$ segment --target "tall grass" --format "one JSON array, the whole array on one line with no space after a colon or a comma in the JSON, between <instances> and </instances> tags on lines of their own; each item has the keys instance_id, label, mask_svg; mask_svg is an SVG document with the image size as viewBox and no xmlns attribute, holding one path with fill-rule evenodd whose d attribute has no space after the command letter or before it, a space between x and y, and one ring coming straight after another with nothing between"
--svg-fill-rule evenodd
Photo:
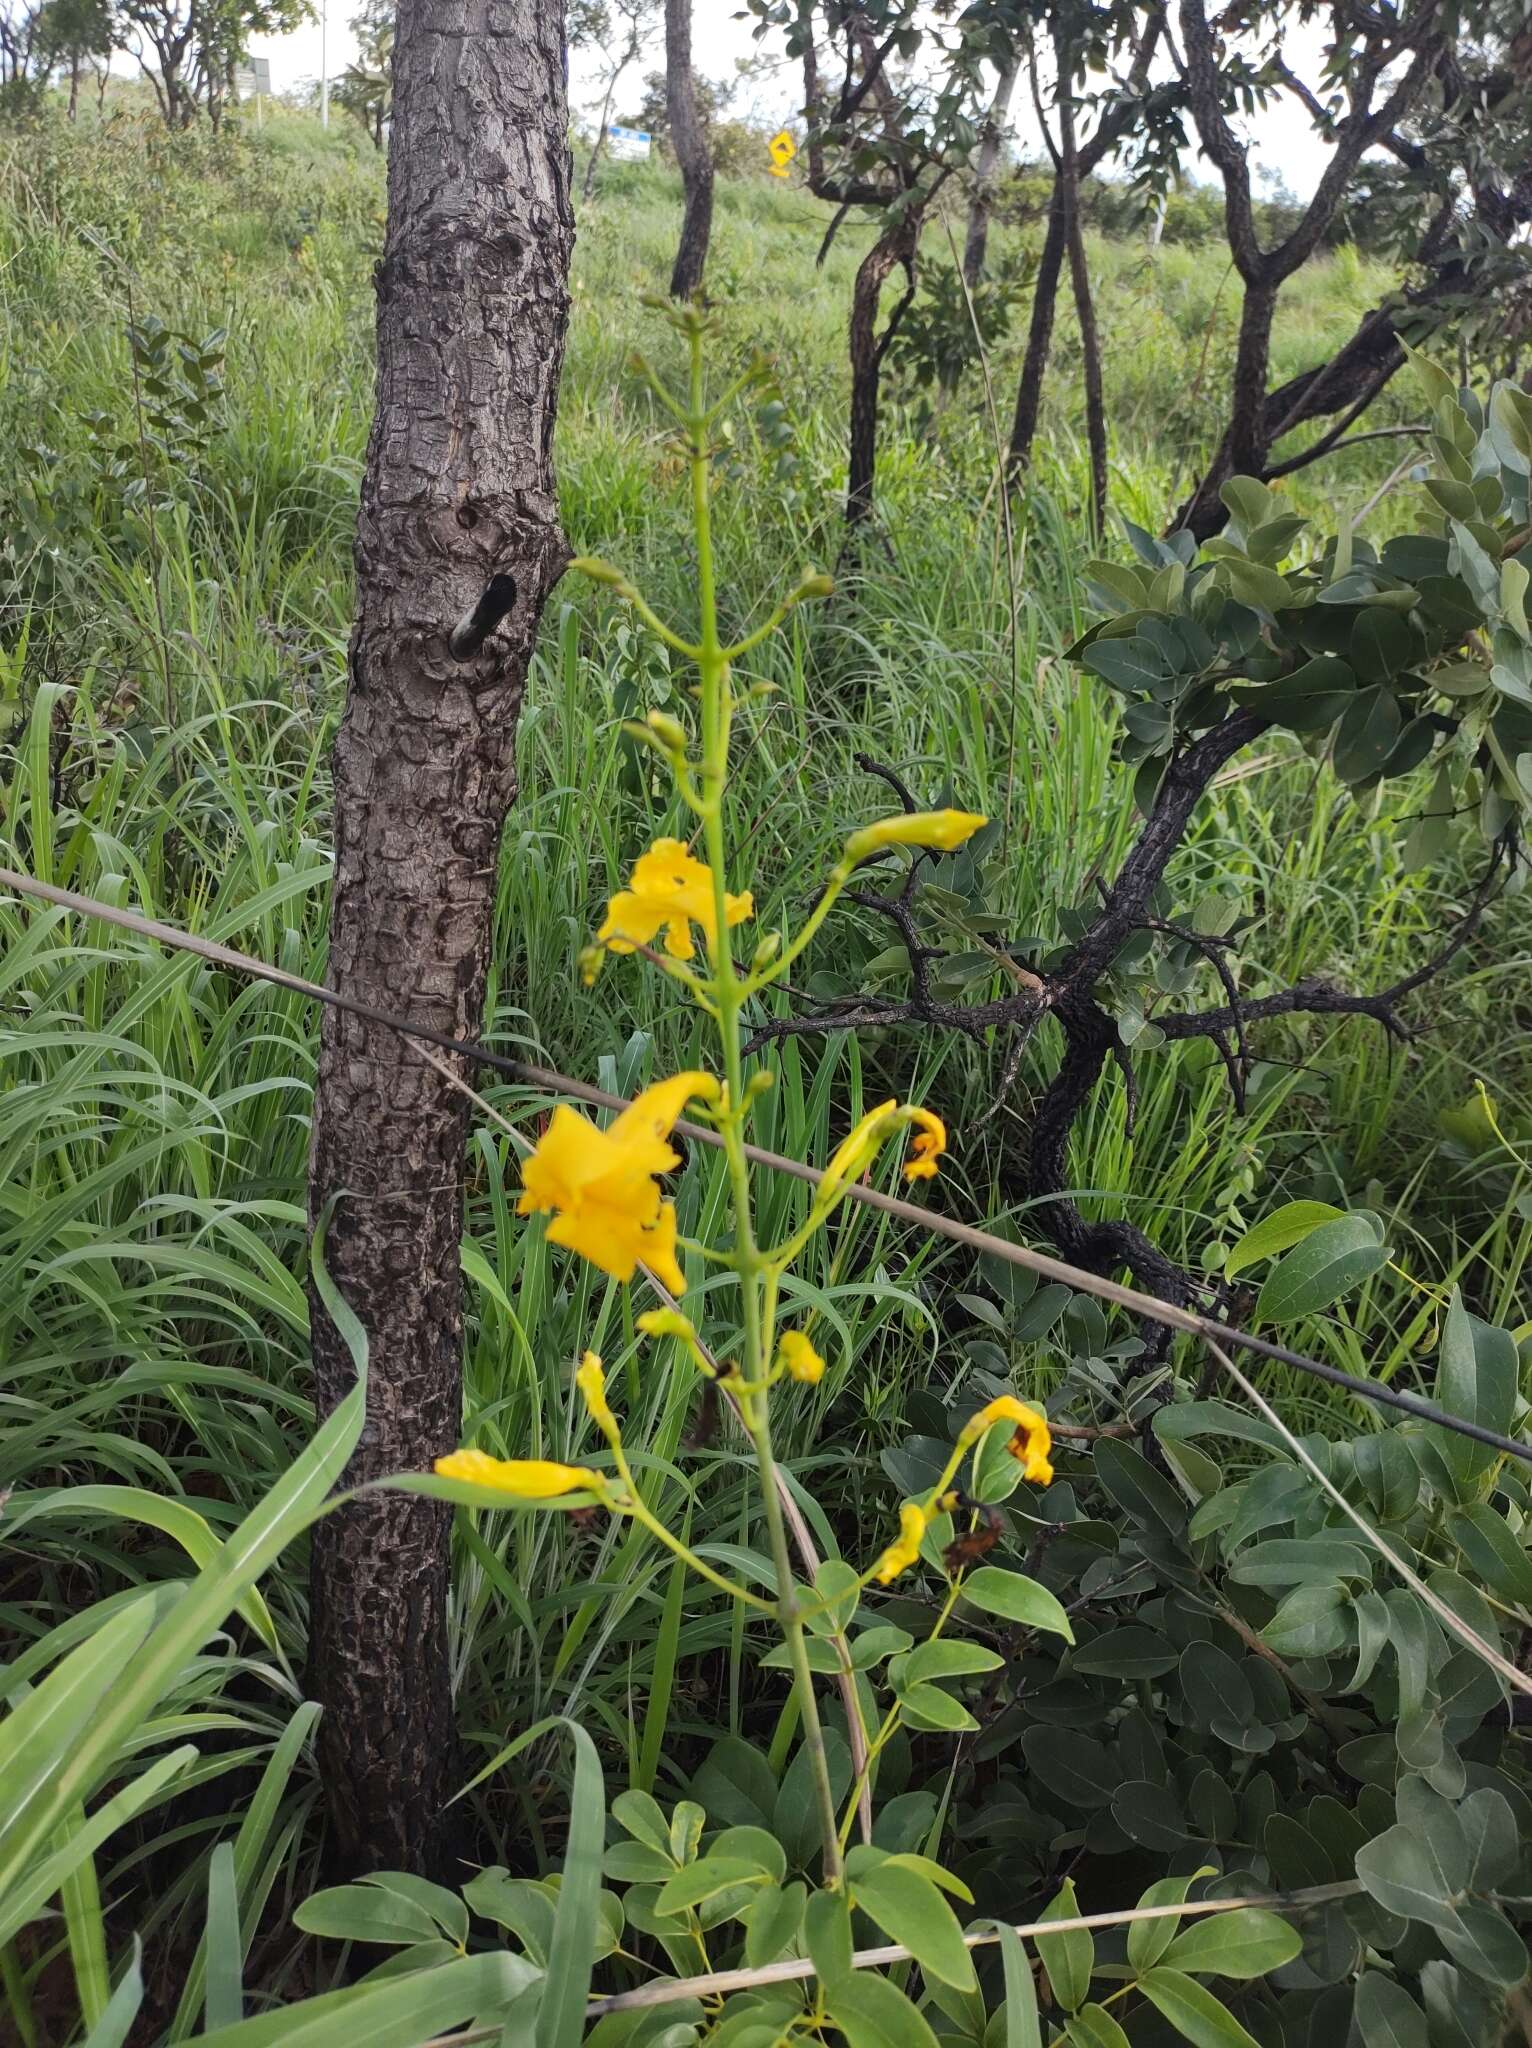
<instances>
[{"instance_id":1,"label":"tall grass","mask_svg":"<svg viewBox=\"0 0 1532 2048\"><path fill-rule=\"evenodd\" d=\"M0 762L3 860L322 977L330 826L327 751L342 691L352 508L370 400L368 268L380 194L377 166L286 120L218 155L123 121L86 141L56 133L0 152L0 424L10 448L46 443L81 495L54 535L16 519L1 626L15 717ZM157 1493L226 1533L275 1482L309 1432L303 1179L316 1021L302 1000L66 915L0 902L0 1480L19 1511L0 1592L12 1690L70 1648L73 1614L185 1570L175 1536L61 1491L85 1481ZM1067 322L1049 405L1054 436L1023 504L1016 690L989 434L975 402L924 439L892 408L879 473L884 535L850 589L757 660L776 707L735 777L753 805L752 882L765 929L807 862L882 804L852 756L890 761L922 792L1015 819L990 885L1005 930L1048 937L1127 846L1135 823L1108 705L1061 657L1084 621L1078 522L1085 483ZM1484 1078L1510 1137L1532 1130L1526 912L1511 902L1415 1012L1423 1037L1403 1055L1364 1025L1317 1020L1271 1031L1250 1115L1235 1117L1218 1061L1193 1045L1143 1055L1132 1134L1118 1083L1104 1084L1077 1131L1072 1170L1087 1207L1132 1217L1191 1263L1282 1198L1364 1198L1394 1219L1400 1267L1302 1336L1348 1366L1410 1380L1449 1279L1502 1321L1523 1296L1532 1220L1504 1158L1454 1162L1435 1122ZM636 968L579 990L572 963L634 843L678 823L616 727L678 686L602 596L570 592L551 607L520 727L520 794L502 850L488 1037L619 1091L686 1061L693 1022ZM454 1663L464 1733L488 1754L537 1714L577 1713L642 1786L684 1769L687 1741L760 1718L734 1615L683 1608L646 1532L508 1517L459 1531ZM701 1547L740 1539L745 1491L730 1442L690 1445L691 1373L638 1358L626 1295L558 1257L514 1217L517 1140L488 1120L474 1134L464 1256L471 1298L465 1427L490 1450L573 1458L587 1445L568 1366L590 1343L626 1390L629 1442L644 1445L653 1502ZM722 186L712 266L726 356L771 351L793 436L788 466L747 419L719 466L722 584L741 622L768 601L787 561L833 555L842 457L843 329L856 228L815 268L823 222L803 194L764 184ZM1217 790L1175 871L1187 894L1227 884L1258 912L1243 945L1252 981L1318 971L1377 985L1413 966L1466 890L1461 863L1404 875L1387 824L1294 747L1274 744ZM677 467L662 417L626 358L652 339L638 296L667 265L677 206L663 177L621 167L582 220L557 454L571 540L621 562L684 619L692 585ZM850 1215L797 1283L823 1316L832 1366L781 1450L833 1505L815 1535L830 1553L884 1501L878 1456L920 1421L925 1390L995 1361L968 1260ZM264 1897L309 1853L314 1787L281 1744L301 1699L304 1578L289 1570L269 1586L266 1638L248 1621L193 1671L183 1717L227 1745L197 1801L101 1877L121 1924L197 1930L233 1772L284 1755L282 1810L239 1880ZM1151 524L1215 414L1236 307L1214 251L1097 249L1121 502ZM891 1079L948 1116L959 1166L946 1198L976 1217L1004 1214L995 1175L1057 1053L1045 1031L998 1109L994 1061L969 1047L893 1036L790 1043L760 1121L762 1142L817 1159ZM130 405L124 326L130 302L179 326L230 329L226 423L151 529L94 499L83 415ZM1284 369L1345 330L1380 282L1365 264L1324 262L1303 273L1275 345ZM847 908L804 967L816 994L858 987L893 935ZM1024 1386L1057 1376L1075 1349L1070 1323L1000 1354ZM715 1163L695 1163L680 1222L703 1237L724 1196ZM485 1803L490 1839L542 1844L542 1808ZM1359 456L1295 491L1364 496L1380 472ZM486 1089L500 1117L529 1138L548 1105L519 1088ZM1333 1397L1274 1378L1293 1414L1326 1426ZM1016 370L1014 334L990 367L1002 398ZM768 1233L802 1196L769 1190ZM50 1949L20 1965L39 1983Z\"/></svg>"}]
</instances>

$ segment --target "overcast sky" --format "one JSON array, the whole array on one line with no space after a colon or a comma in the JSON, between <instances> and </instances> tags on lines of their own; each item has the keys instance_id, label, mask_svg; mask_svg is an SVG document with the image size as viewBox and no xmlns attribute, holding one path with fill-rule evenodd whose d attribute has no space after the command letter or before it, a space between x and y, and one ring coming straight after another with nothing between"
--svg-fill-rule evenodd
<instances>
[{"instance_id":1,"label":"overcast sky","mask_svg":"<svg viewBox=\"0 0 1532 2048\"><path fill-rule=\"evenodd\" d=\"M283 37L257 37L253 53L270 58L274 91L282 92L320 76L322 48L326 49L332 77L355 55L355 43L345 24L356 0L330 0L326 29L316 22ZM1329 154L1317 141L1302 110L1290 101L1262 117L1252 130L1257 170L1282 178L1291 190L1303 197L1313 190ZM760 55L750 21L735 18L741 0L693 0L693 55L698 69L712 78L733 78L737 60ZM795 117L802 100L797 67L784 64L778 71L743 88L735 104L741 116L771 124ZM599 107L603 84L600 53L575 52L571 65L570 100L578 117ZM620 81L616 112L630 111L638 100L643 72L660 68L664 57L658 32L652 50ZM1290 38L1289 61L1313 80L1318 38L1312 29ZM1035 125L1030 116L1016 123L1017 146L1028 154L1037 144ZM1193 174L1206 180L1210 169L1199 159Z\"/></svg>"}]
</instances>

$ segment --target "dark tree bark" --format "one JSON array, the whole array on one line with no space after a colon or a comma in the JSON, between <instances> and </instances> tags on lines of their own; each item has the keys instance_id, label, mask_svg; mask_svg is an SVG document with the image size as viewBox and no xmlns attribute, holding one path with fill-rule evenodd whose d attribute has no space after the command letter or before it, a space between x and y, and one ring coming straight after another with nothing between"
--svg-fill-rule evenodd
<instances>
[{"instance_id":1,"label":"dark tree bark","mask_svg":"<svg viewBox=\"0 0 1532 2048\"><path fill-rule=\"evenodd\" d=\"M873 513L882 362L915 292L915 263L923 209L913 206L888 226L864 257L854 280L849 331L851 386L847 500L844 516L849 538ZM883 285L895 268L903 269L906 287L879 335L876 322Z\"/></svg>"},{"instance_id":2,"label":"dark tree bark","mask_svg":"<svg viewBox=\"0 0 1532 2048\"><path fill-rule=\"evenodd\" d=\"M994 185L1005 134L1010 105L1021 66L1021 53L1019 47L1001 74L988 113L975 164L975 180L970 205L962 264L964 279L972 291L984 274Z\"/></svg>"},{"instance_id":3,"label":"dark tree bark","mask_svg":"<svg viewBox=\"0 0 1532 2048\"><path fill-rule=\"evenodd\" d=\"M1087 378L1093 354L1097 384L1100 379L1099 348L1083 243L1070 229L1071 193L1077 218L1079 188L1115 151L1147 109L1142 97L1162 25L1158 14L1150 14L1135 48L1126 95L1106 109L1089 138L1074 141L1072 175L1065 181L1063 152L1052 147L1033 70L1033 87L1039 123L1053 157L1055 174L1049 201L1045 233L1034 281L1027 347L1021 373L1006 464L1007 482L1013 488L1029 465L1037 431L1053 333L1058 289L1065 259L1069 257L1077 311L1083 307L1082 336L1088 332ZM1173 84L1156 87L1149 101L1171 99L1178 88ZM1098 390L1096 413L1104 449L1105 417ZM1067 93L1068 81L1061 71L1060 92Z\"/></svg>"},{"instance_id":4,"label":"dark tree bark","mask_svg":"<svg viewBox=\"0 0 1532 2048\"><path fill-rule=\"evenodd\" d=\"M1268 477L1272 440L1314 414L1288 406L1285 414L1273 409L1267 390L1273 320L1281 287L1318 249L1364 153L1379 145L1407 159L1421 152L1397 134L1397 126L1421 97L1444 55L1444 18L1433 4L1418 5L1408 25L1359 44L1346 85L1348 110L1334 127L1331 158L1303 214L1289 235L1273 248L1262 248L1257 237L1247 150L1227 120L1219 50L1203 0L1181 0L1180 15L1186 66L1187 99L1201 145L1224 183L1226 239L1245 290L1225 432L1204 474L1174 523L1204 540L1217 532L1227 519L1219 489L1234 474ZM1357 392L1324 368L1321 373L1340 410ZM1315 112L1319 104L1285 68L1287 86ZM1440 215L1426 241L1446 231ZM1369 348L1381 338L1370 333Z\"/></svg>"},{"instance_id":5,"label":"dark tree bark","mask_svg":"<svg viewBox=\"0 0 1532 2048\"><path fill-rule=\"evenodd\" d=\"M673 145L681 171L685 201L682 228L670 284L670 297L686 300L701 291L709 246L713 201L713 168L710 150L697 107L691 55L691 0L665 0L666 78L666 104Z\"/></svg>"},{"instance_id":6,"label":"dark tree bark","mask_svg":"<svg viewBox=\"0 0 1532 2048\"><path fill-rule=\"evenodd\" d=\"M1063 196L1066 247L1069 259L1072 289L1082 348L1083 383L1091 474L1092 519L1096 535L1104 534L1108 499L1108 445L1100 343L1080 215L1080 163L1071 80L1072 52L1060 41L1058 48L1060 85L1059 108L1060 139L1056 177Z\"/></svg>"},{"instance_id":7,"label":"dark tree bark","mask_svg":"<svg viewBox=\"0 0 1532 2048\"><path fill-rule=\"evenodd\" d=\"M1007 462L1008 476L1013 480L1029 465L1040 416L1042 393L1050 352L1060 278L1068 240L1067 210L1061 182L1055 179L1049 203L1046 230L1034 280L1027 346L1020 378Z\"/></svg>"},{"instance_id":8,"label":"dark tree bark","mask_svg":"<svg viewBox=\"0 0 1532 2048\"><path fill-rule=\"evenodd\" d=\"M330 937L331 986L449 1034L474 1037L480 1028L502 821L514 793L515 727L539 612L568 555L558 521L550 449L565 337L572 236L562 0L402 0L397 26L387 239L377 281L377 396L356 538L357 600L347 710L335 744L336 870ZM458 1441L461 1420L461 1234L468 1103L407 1040L333 1009L325 1011L311 1158L311 1213L336 1202L326 1244L330 1276L365 1324L370 1341L369 1416L347 1483L426 1466ZM314 1534L312 1685L324 1708L319 1740L337 1865L343 1870L428 1869L438 1860L440 1815L453 1757L447 1630L449 1509L422 1499L381 1493L328 1516ZM312 1302L317 1409L327 1414L354 1381L353 1361L317 1299Z\"/></svg>"}]
</instances>

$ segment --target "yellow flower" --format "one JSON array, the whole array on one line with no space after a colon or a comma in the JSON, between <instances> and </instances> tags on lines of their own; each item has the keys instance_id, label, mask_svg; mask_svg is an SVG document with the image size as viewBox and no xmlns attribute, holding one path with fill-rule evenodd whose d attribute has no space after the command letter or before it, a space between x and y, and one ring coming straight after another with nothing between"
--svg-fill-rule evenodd
<instances>
[{"instance_id":1,"label":"yellow flower","mask_svg":"<svg viewBox=\"0 0 1532 2048\"><path fill-rule=\"evenodd\" d=\"M701 925L710 948L716 943L716 908L711 869L693 857L681 841L667 838L657 840L635 863L628 888L610 899L607 915L596 936L615 953L631 953L638 944L647 944L663 929L665 953L678 960L692 959L695 950L690 925ZM753 897L749 891L725 897L726 922L731 928L753 914Z\"/></svg>"},{"instance_id":2,"label":"yellow flower","mask_svg":"<svg viewBox=\"0 0 1532 2048\"><path fill-rule=\"evenodd\" d=\"M675 1258L676 1224L673 1204L662 1203L655 1176L679 1164L679 1156L665 1140L687 1101L693 1097L717 1098L718 1083L703 1072L684 1072L644 1090L604 1132L564 1103L557 1107L541 1140L522 1166L523 1189L518 1214L555 1213L547 1232L549 1240L584 1256L614 1278L628 1282L639 1259L649 1265L672 1292L682 1292L686 1282Z\"/></svg>"},{"instance_id":3,"label":"yellow flower","mask_svg":"<svg viewBox=\"0 0 1532 2048\"><path fill-rule=\"evenodd\" d=\"M863 1116L837 1148L821 1176L820 1188L854 1179L872 1159L892 1128L898 1105L896 1099L891 1098Z\"/></svg>"},{"instance_id":4,"label":"yellow flower","mask_svg":"<svg viewBox=\"0 0 1532 2048\"><path fill-rule=\"evenodd\" d=\"M592 1351L586 1350L575 1376L576 1385L592 1418L605 1435L614 1440L618 1433L618 1425L605 1396L605 1378L602 1360Z\"/></svg>"},{"instance_id":5,"label":"yellow flower","mask_svg":"<svg viewBox=\"0 0 1532 2048\"><path fill-rule=\"evenodd\" d=\"M807 1384L816 1384L822 1377L825 1370L825 1359L819 1354L806 1334L800 1331L785 1331L779 1339L779 1354L789 1376L796 1381Z\"/></svg>"},{"instance_id":6,"label":"yellow flower","mask_svg":"<svg viewBox=\"0 0 1532 2048\"><path fill-rule=\"evenodd\" d=\"M938 1158L947 1148L947 1132L942 1120L931 1111L921 1108L912 1108L909 1113L911 1122L919 1127L913 1145L915 1156L904 1168L904 1177L910 1182L935 1177L938 1171Z\"/></svg>"},{"instance_id":7,"label":"yellow flower","mask_svg":"<svg viewBox=\"0 0 1532 2048\"><path fill-rule=\"evenodd\" d=\"M874 853L890 847L905 845L950 851L960 846L987 822L985 816L949 809L932 812L902 814L882 819L853 833L846 842L845 859L854 864Z\"/></svg>"},{"instance_id":8,"label":"yellow flower","mask_svg":"<svg viewBox=\"0 0 1532 2048\"><path fill-rule=\"evenodd\" d=\"M899 1538L886 1548L875 1570L875 1576L880 1584L886 1585L918 1560L920 1545L929 1521L924 1509L916 1503L908 1503L901 1507L901 1529Z\"/></svg>"},{"instance_id":9,"label":"yellow flower","mask_svg":"<svg viewBox=\"0 0 1532 2048\"><path fill-rule=\"evenodd\" d=\"M644 1312L637 1317L636 1326L643 1334L655 1338L670 1336L687 1343L696 1342L696 1331L689 1318L676 1309L665 1307Z\"/></svg>"},{"instance_id":10,"label":"yellow flower","mask_svg":"<svg viewBox=\"0 0 1532 2048\"><path fill-rule=\"evenodd\" d=\"M602 1475L590 1469L542 1460L501 1460L475 1449L463 1449L436 1460L433 1468L439 1476L485 1487L525 1500L543 1500L578 1491L604 1492L605 1482Z\"/></svg>"},{"instance_id":11,"label":"yellow flower","mask_svg":"<svg viewBox=\"0 0 1532 2048\"><path fill-rule=\"evenodd\" d=\"M837 1187L858 1177L893 1133L902 1126L916 1125L915 1156L904 1168L905 1178L911 1182L936 1176L939 1156L946 1150L947 1134L943 1121L932 1112L916 1105L901 1106L892 1098L865 1114L834 1152L820 1180L821 1189Z\"/></svg>"},{"instance_id":12,"label":"yellow flower","mask_svg":"<svg viewBox=\"0 0 1532 2048\"><path fill-rule=\"evenodd\" d=\"M960 1433L959 1442L965 1446L974 1442L1000 1421L1009 1421L1017 1425L1007 1448L1023 1466L1023 1476L1029 1481L1046 1486L1052 1484L1054 1473L1050 1458L1051 1436L1046 1417L1014 1396L1006 1395L993 1400L966 1423Z\"/></svg>"}]
</instances>

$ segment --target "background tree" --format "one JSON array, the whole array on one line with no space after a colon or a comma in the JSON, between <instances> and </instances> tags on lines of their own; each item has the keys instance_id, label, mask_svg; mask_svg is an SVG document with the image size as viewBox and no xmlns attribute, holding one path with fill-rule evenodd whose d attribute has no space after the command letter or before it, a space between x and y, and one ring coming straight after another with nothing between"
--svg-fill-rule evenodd
<instances>
[{"instance_id":1,"label":"background tree","mask_svg":"<svg viewBox=\"0 0 1532 2048\"><path fill-rule=\"evenodd\" d=\"M392 53L396 30L396 8L393 0L367 0L361 12L351 18L348 24L358 46L358 55L331 90L335 100L359 121L379 151L383 146L385 126L390 117Z\"/></svg>"},{"instance_id":2,"label":"background tree","mask_svg":"<svg viewBox=\"0 0 1532 2048\"><path fill-rule=\"evenodd\" d=\"M572 227L562 0L405 0L398 14L386 245L378 276L377 397L356 537L357 605L346 712L335 743L336 869L330 937L331 984L353 997L462 1037L480 1030L502 823L515 790L515 729L538 617L565 560L550 454L566 327ZM394 1032L327 1010L314 1109L310 1188L315 1218L336 1201L327 1247L335 1284L363 1320L372 1345L368 1424L349 1476L355 1482L426 1466L457 1443L461 1419L462 1284L459 1265L469 1104L442 1070ZM452 1745L447 1619L450 1510L434 1500L374 1494L325 1520L314 1540L312 1670L338 1861L349 1866L421 1869L433 1861ZM312 1304L316 1402L328 1414L354 1380L349 1350L317 1299Z\"/></svg>"},{"instance_id":3,"label":"background tree","mask_svg":"<svg viewBox=\"0 0 1532 2048\"><path fill-rule=\"evenodd\" d=\"M671 141L682 175L685 202L682 227L669 289L673 298L689 298L702 288L710 237L713 200L713 166L707 138L698 110L691 55L691 0L664 0L666 102Z\"/></svg>"},{"instance_id":4,"label":"background tree","mask_svg":"<svg viewBox=\"0 0 1532 2048\"><path fill-rule=\"evenodd\" d=\"M1496 299L1527 273L1524 229L1532 217L1529 110L1532 52L1523 17L1493 4L1462 10L1427 0L1401 10L1324 9L1327 39L1317 86L1296 75L1282 33L1295 17L1285 6L1265 18L1263 43L1247 55L1228 16L1210 18L1203 0L1180 0L1182 61L1187 101L1201 145L1222 179L1230 253L1245 288L1225 433L1178 519L1201 539L1220 529L1227 515L1220 487L1234 473L1276 479L1329 454L1402 365L1401 335L1418 338L1446 324L1482 327ZM1272 321L1283 286L1317 249L1373 152L1385 152L1394 166L1377 184L1403 274L1402 289L1370 311L1334 356L1271 390L1269 378ZM1248 150L1230 116L1231 90L1250 107L1287 96L1303 107L1332 154L1298 222L1276 243L1263 246L1258 236ZM1321 418L1336 422L1294 456L1277 456L1276 445L1304 423Z\"/></svg>"},{"instance_id":5,"label":"background tree","mask_svg":"<svg viewBox=\"0 0 1532 2048\"><path fill-rule=\"evenodd\" d=\"M974 163L974 181L964 245L963 274L970 289L977 285L984 271L994 184L1005 143L1011 103L1022 66L1022 54L1019 44L1014 42L1000 69L995 91L986 115L982 137Z\"/></svg>"},{"instance_id":6,"label":"background tree","mask_svg":"<svg viewBox=\"0 0 1532 2048\"><path fill-rule=\"evenodd\" d=\"M614 94L623 74L642 54L655 22L658 0L602 0L602 4L582 8L580 17L570 16L570 47L585 45L600 47L604 58L604 86L596 135L587 163L582 183L582 197L590 198L596 171L607 140Z\"/></svg>"},{"instance_id":7,"label":"background tree","mask_svg":"<svg viewBox=\"0 0 1532 2048\"><path fill-rule=\"evenodd\" d=\"M15 108L34 95L39 83L37 63L39 26L45 8L35 0L0 0L0 103L8 109Z\"/></svg>"},{"instance_id":8,"label":"background tree","mask_svg":"<svg viewBox=\"0 0 1532 2048\"><path fill-rule=\"evenodd\" d=\"M77 116L80 82L86 66L96 59L108 61L117 39L109 0L47 0L38 19L37 34L40 61L45 69L61 69L68 78L67 118L73 122Z\"/></svg>"},{"instance_id":9,"label":"background tree","mask_svg":"<svg viewBox=\"0 0 1532 2048\"><path fill-rule=\"evenodd\" d=\"M1097 339L1081 225L1081 200L1084 183L1133 143L1145 155L1166 144L1172 161L1179 130L1172 117L1175 87L1150 87L1150 71L1164 23L1161 6L1072 4L1044 11L1045 23L1029 22L1024 27L1029 81L1052 167L1052 178L1007 460L1008 476L1014 484L1030 464L1052 346L1058 291L1067 258L1081 328L1093 489L1098 525L1104 515L1106 490L1106 434ZM1038 38L1042 34L1054 68L1053 100L1059 135L1051 134L1038 67ZM1110 82L1087 97L1086 82L1090 74L1109 74ZM1108 73L1115 62L1121 75Z\"/></svg>"}]
</instances>

